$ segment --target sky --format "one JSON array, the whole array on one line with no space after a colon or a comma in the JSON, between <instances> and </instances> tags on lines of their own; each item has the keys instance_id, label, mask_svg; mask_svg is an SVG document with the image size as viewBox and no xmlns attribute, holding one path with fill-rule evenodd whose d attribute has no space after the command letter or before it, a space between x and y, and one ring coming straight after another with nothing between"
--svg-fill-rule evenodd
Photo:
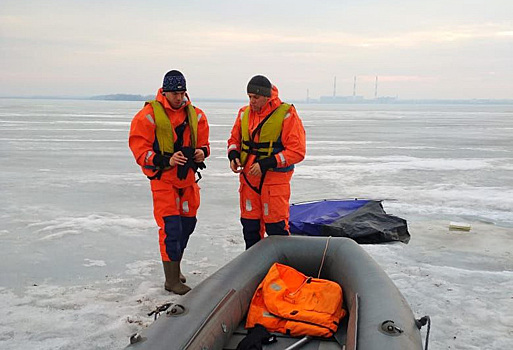
<instances>
[{"instance_id":1,"label":"sky","mask_svg":"<svg viewBox=\"0 0 513 350\"><path fill-rule=\"evenodd\" d=\"M174 1L97 1L50 1L2 0L0 4L0 96L87 96L118 93L153 95L161 85L163 75L173 68L185 73L191 98L245 98L246 84L253 75L264 74L276 85L284 98L301 99L333 95L336 76L336 94L342 96L353 95L353 81L356 76L356 95L373 98L375 94L375 81L378 76L378 96L396 96L401 99L434 98L513 98L513 0L419 0L375 1L371 0L279 1L210 1L206 0Z\"/></svg>"}]
</instances>

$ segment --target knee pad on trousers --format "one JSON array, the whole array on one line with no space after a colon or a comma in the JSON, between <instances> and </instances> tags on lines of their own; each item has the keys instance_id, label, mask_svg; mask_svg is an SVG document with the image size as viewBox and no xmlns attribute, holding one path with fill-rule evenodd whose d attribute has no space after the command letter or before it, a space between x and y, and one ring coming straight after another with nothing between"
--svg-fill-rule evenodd
<instances>
[{"instance_id":1,"label":"knee pad on trousers","mask_svg":"<svg viewBox=\"0 0 513 350\"><path fill-rule=\"evenodd\" d=\"M182 254L181 242L182 232L182 224L181 219L179 215L169 216L163 217L164 223L164 231L166 236L164 241L166 252L169 257L172 261L177 261L181 260Z\"/></svg>"},{"instance_id":2,"label":"knee pad on trousers","mask_svg":"<svg viewBox=\"0 0 513 350\"><path fill-rule=\"evenodd\" d=\"M274 223L265 223L265 225L266 231L268 235L289 235L289 233L285 228L285 222L283 219L282 221Z\"/></svg>"},{"instance_id":3,"label":"knee pad on trousers","mask_svg":"<svg viewBox=\"0 0 513 350\"><path fill-rule=\"evenodd\" d=\"M246 250L250 248L253 245L257 243L261 239L260 232L260 220L256 219L249 219L241 218L241 222L243 227L243 235L246 245Z\"/></svg>"},{"instance_id":4,"label":"knee pad on trousers","mask_svg":"<svg viewBox=\"0 0 513 350\"><path fill-rule=\"evenodd\" d=\"M192 234L195 228L197 222L197 218L195 217L187 217L181 216L182 231L181 242L181 249L182 253L183 253L186 247L191 234Z\"/></svg>"}]
</instances>

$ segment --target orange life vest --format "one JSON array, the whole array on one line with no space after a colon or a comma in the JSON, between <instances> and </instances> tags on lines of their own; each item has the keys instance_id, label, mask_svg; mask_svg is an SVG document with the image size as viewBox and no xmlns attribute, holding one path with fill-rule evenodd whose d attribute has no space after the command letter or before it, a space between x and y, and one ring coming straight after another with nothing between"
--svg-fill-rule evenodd
<instances>
[{"instance_id":1,"label":"orange life vest","mask_svg":"<svg viewBox=\"0 0 513 350\"><path fill-rule=\"evenodd\" d=\"M262 325L271 332L278 332L298 336L308 335L313 336L330 337L336 332L340 319L346 315L346 311L342 307L342 288L336 283L328 280L308 277L293 268L276 262L271 267L268 273L257 289L252 299L246 322L246 328L251 328L258 324Z\"/></svg>"}]
</instances>

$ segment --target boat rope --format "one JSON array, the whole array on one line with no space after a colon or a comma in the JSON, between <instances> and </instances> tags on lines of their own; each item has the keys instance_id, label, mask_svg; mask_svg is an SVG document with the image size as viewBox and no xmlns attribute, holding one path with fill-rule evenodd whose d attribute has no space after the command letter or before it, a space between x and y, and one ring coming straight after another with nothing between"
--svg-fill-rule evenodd
<instances>
[{"instance_id":1,"label":"boat rope","mask_svg":"<svg viewBox=\"0 0 513 350\"><path fill-rule=\"evenodd\" d=\"M425 345L425 350L428 350L428 345L430 332L431 322L430 317L426 315L421 318L417 320L415 320L416 325L419 330L424 326L427 324L427 329Z\"/></svg>"},{"instance_id":2,"label":"boat rope","mask_svg":"<svg viewBox=\"0 0 513 350\"><path fill-rule=\"evenodd\" d=\"M160 313L165 311L174 303L168 302L170 303L166 303L160 306L157 306L156 309L146 315L150 316L154 315L154 320L156 320L160 314Z\"/></svg>"},{"instance_id":3,"label":"boat rope","mask_svg":"<svg viewBox=\"0 0 513 350\"><path fill-rule=\"evenodd\" d=\"M326 254L331 236L329 236L326 242L326 245L323 254L321 264L319 269L317 278L320 278L320 276L323 266L325 260Z\"/></svg>"}]
</instances>

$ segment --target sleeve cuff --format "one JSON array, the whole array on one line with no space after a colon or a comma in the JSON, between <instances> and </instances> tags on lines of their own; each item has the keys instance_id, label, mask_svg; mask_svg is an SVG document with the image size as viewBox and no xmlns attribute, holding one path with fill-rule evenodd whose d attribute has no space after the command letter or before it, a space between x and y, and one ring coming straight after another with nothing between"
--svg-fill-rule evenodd
<instances>
[{"instance_id":1,"label":"sleeve cuff","mask_svg":"<svg viewBox=\"0 0 513 350\"><path fill-rule=\"evenodd\" d=\"M161 168L165 168L169 166L170 157L165 156L158 153L156 153L153 158L153 165L158 167Z\"/></svg>"},{"instance_id":2,"label":"sleeve cuff","mask_svg":"<svg viewBox=\"0 0 513 350\"><path fill-rule=\"evenodd\" d=\"M271 168L276 168L277 166L277 161L274 155L270 156L270 157L259 160L258 161L259 164L262 171L267 170Z\"/></svg>"},{"instance_id":3,"label":"sleeve cuff","mask_svg":"<svg viewBox=\"0 0 513 350\"><path fill-rule=\"evenodd\" d=\"M236 150L231 150L228 155L229 160L231 161L238 158L240 159L240 152Z\"/></svg>"}]
</instances>

